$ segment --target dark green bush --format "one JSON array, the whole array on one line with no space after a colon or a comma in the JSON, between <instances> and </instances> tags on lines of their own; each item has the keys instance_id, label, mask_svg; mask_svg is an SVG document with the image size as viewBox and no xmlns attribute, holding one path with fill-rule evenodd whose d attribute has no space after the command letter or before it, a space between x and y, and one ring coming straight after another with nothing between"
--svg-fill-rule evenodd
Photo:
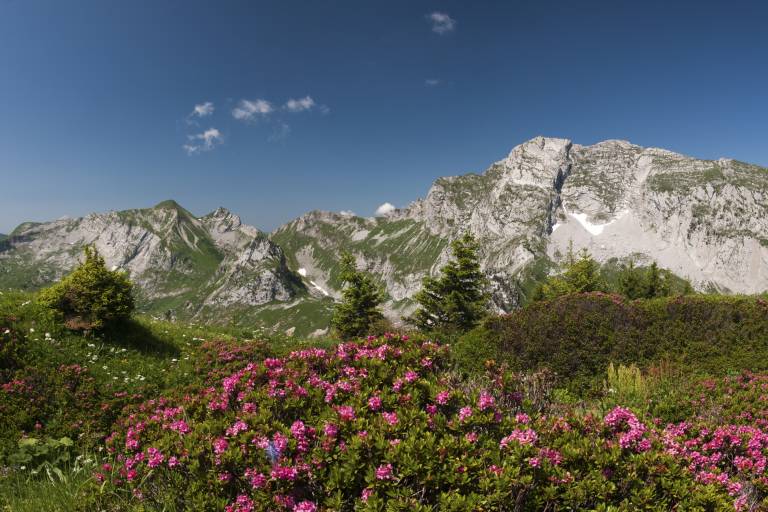
<instances>
[{"instance_id":1,"label":"dark green bush","mask_svg":"<svg viewBox=\"0 0 768 512\"><path fill-rule=\"evenodd\" d=\"M104 260L93 247L85 246L85 260L82 264L58 283L42 291L39 295L39 301L59 313L67 327L76 330L102 329L129 317L135 307L132 291L132 285L125 273L107 269Z\"/></svg>"},{"instance_id":2,"label":"dark green bush","mask_svg":"<svg viewBox=\"0 0 768 512\"><path fill-rule=\"evenodd\" d=\"M720 374L743 369L760 370L768 368L768 301L752 297L703 295L630 301L619 296L599 293L574 294L536 303L514 313L489 320L485 325L489 338L487 343L498 348L500 359L517 369L525 370L546 367L556 372L568 386L582 389L596 383L595 377L602 378L609 363L634 363L646 366L663 359L692 372Z\"/></svg>"}]
</instances>

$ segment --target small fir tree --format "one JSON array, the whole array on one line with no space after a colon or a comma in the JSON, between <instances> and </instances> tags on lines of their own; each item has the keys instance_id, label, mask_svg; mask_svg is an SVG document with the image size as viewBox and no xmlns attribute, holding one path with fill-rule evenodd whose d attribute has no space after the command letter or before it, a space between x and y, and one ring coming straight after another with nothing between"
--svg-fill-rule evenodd
<instances>
[{"instance_id":1,"label":"small fir tree","mask_svg":"<svg viewBox=\"0 0 768 512\"><path fill-rule=\"evenodd\" d=\"M653 262L648 269L646 274L644 295L646 298L665 297L671 295L671 276L669 271L659 269L655 261Z\"/></svg>"},{"instance_id":2,"label":"small fir tree","mask_svg":"<svg viewBox=\"0 0 768 512\"><path fill-rule=\"evenodd\" d=\"M641 271L635 266L634 261L630 261L627 265L623 265L618 279L619 283L619 292L626 297L632 300L646 297L648 292L648 281Z\"/></svg>"},{"instance_id":3,"label":"small fir tree","mask_svg":"<svg viewBox=\"0 0 768 512\"><path fill-rule=\"evenodd\" d=\"M604 286L600 272L600 266L592 257L586 249L582 249L576 256L570 246L564 265L563 272L559 275L548 278L534 293L534 299L539 300L552 299L560 296L575 293L583 293L603 290Z\"/></svg>"},{"instance_id":4,"label":"small fir tree","mask_svg":"<svg viewBox=\"0 0 768 512\"><path fill-rule=\"evenodd\" d=\"M439 277L424 277L422 289L414 296L419 307L410 320L420 329L426 331L463 332L475 327L488 312L487 280L481 270L478 258L478 245L472 234L466 234L462 237L452 242L452 259L441 269Z\"/></svg>"},{"instance_id":5,"label":"small fir tree","mask_svg":"<svg viewBox=\"0 0 768 512\"><path fill-rule=\"evenodd\" d=\"M350 253L344 253L341 258L340 267L340 279L343 287L342 294L342 299L334 308L331 326L338 336L342 338L353 338L367 335L374 326L380 324L384 318L379 308L385 298L383 290L373 279L371 275L356 268L355 258Z\"/></svg>"}]
</instances>

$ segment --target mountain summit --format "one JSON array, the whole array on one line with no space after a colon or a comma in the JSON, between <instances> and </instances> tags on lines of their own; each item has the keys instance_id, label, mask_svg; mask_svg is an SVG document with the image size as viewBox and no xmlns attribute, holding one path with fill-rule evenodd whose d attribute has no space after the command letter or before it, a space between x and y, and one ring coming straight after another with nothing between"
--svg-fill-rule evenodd
<instances>
[{"instance_id":1,"label":"mountain summit","mask_svg":"<svg viewBox=\"0 0 768 512\"><path fill-rule=\"evenodd\" d=\"M339 293L338 264L341 250L351 250L360 264L382 280L388 294L387 313L398 318L412 310L412 297L425 275L434 274L448 258L450 240L470 230L481 243L482 264L492 283L494 302L499 310L510 310L525 301L535 282L543 278L572 243L575 249L586 248L600 261L630 257L657 264L691 280L697 288L746 293L768 290L768 169L728 159L700 160L657 148L645 148L615 139L584 147L564 139L537 137L520 145L482 173L436 179L425 198L375 219L314 210L267 234L242 223L238 216L221 207L199 219L173 201L165 201L152 208L105 213L39 224L24 223L0 243L0 286L35 288L53 282L76 264L83 244L95 244L111 266L127 269L138 286L144 309L206 320L257 320L267 326L296 327L299 320L313 329L325 326L332 301Z\"/></svg>"}]
</instances>

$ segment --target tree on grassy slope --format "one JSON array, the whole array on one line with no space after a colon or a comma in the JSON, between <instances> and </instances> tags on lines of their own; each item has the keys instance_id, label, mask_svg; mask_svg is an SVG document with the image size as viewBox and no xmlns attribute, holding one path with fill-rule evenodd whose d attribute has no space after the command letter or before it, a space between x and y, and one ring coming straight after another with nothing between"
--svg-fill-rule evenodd
<instances>
[{"instance_id":1,"label":"tree on grassy slope","mask_svg":"<svg viewBox=\"0 0 768 512\"><path fill-rule=\"evenodd\" d=\"M356 268L355 258L350 253L344 253L341 258L341 266L340 279L343 287L342 294L342 301L335 305L331 323L332 328L341 338L349 338L367 335L373 326L384 318L379 308L385 297L382 289L374 280L371 275Z\"/></svg>"},{"instance_id":2,"label":"tree on grassy slope","mask_svg":"<svg viewBox=\"0 0 768 512\"><path fill-rule=\"evenodd\" d=\"M133 311L135 306L132 290L132 284L124 272L107 269L104 259L93 246L84 247L85 260L78 267L56 284L40 292L37 300L60 314L66 326L72 329L98 330L106 328L121 320L127 319Z\"/></svg>"},{"instance_id":3,"label":"tree on grassy slope","mask_svg":"<svg viewBox=\"0 0 768 512\"><path fill-rule=\"evenodd\" d=\"M451 245L453 257L442 269L439 277L424 277L422 289L414 296L420 307L410 319L418 328L425 331L438 331L463 332L475 327L488 312L487 280L481 270L478 258L478 245L472 234L466 234L461 238L453 241Z\"/></svg>"}]
</instances>

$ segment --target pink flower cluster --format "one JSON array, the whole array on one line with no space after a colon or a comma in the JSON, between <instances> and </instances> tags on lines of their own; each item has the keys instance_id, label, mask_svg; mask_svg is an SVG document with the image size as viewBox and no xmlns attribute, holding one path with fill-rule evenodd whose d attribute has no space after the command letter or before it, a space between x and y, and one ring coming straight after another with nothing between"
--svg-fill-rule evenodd
<instances>
[{"instance_id":1,"label":"pink flower cluster","mask_svg":"<svg viewBox=\"0 0 768 512\"><path fill-rule=\"evenodd\" d=\"M630 449L640 453L648 450L652 447L650 440L644 437L647 429L645 425L628 409L617 406L606 415L603 421L606 426L614 433L619 433L619 445L624 449Z\"/></svg>"},{"instance_id":2,"label":"pink flower cluster","mask_svg":"<svg viewBox=\"0 0 768 512\"><path fill-rule=\"evenodd\" d=\"M393 480L393 467L391 463L386 463L388 464L381 465L375 470L375 475L378 480Z\"/></svg>"},{"instance_id":3,"label":"pink flower cluster","mask_svg":"<svg viewBox=\"0 0 768 512\"><path fill-rule=\"evenodd\" d=\"M501 439L500 444L501 449L509 446L513 440L522 445L532 445L536 443L538 439L537 433L531 429L527 429L521 430L513 430L511 434Z\"/></svg>"}]
</instances>

